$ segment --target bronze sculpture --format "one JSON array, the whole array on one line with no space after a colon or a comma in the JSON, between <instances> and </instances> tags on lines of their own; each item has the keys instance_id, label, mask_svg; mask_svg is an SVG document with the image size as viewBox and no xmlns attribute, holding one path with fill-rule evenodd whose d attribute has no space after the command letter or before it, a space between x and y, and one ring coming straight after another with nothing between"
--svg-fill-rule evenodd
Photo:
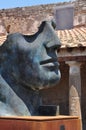
<instances>
[{"instance_id":1,"label":"bronze sculpture","mask_svg":"<svg viewBox=\"0 0 86 130\"><path fill-rule=\"evenodd\" d=\"M53 21L43 21L39 28L38 32L33 35L27 36L29 35L24 35L19 33L9 34L6 41L0 47L0 116L14 116L12 115L18 116L39 115L38 111L38 107L39 107L41 103L39 95L37 92L41 89L48 88L46 87L51 87L58 82L61 76L60 77L59 65L57 57L57 50L61 45L61 44L54 30L55 29L55 25Z\"/></svg>"}]
</instances>

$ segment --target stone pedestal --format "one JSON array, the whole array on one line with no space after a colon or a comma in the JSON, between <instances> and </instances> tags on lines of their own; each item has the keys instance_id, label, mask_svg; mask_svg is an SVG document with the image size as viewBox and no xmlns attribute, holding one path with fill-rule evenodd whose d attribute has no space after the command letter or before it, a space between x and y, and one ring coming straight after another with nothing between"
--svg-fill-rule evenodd
<instances>
[{"instance_id":1,"label":"stone pedestal","mask_svg":"<svg viewBox=\"0 0 86 130\"><path fill-rule=\"evenodd\" d=\"M35 116L37 117L31 116L32 117L28 116L30 117L1 117L0 120L0 130L81 130L80 119L78 117L66 116L37 116L39 117Z\"/></svg>"}]
</instances>

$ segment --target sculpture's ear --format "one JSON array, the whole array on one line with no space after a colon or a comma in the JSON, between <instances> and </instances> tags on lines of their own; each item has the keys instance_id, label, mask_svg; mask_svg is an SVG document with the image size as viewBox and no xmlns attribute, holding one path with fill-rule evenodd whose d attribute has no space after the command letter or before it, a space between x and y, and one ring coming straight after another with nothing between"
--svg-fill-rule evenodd
<instances>
[{"instance_id":1,"label":"sculpture's ear","mask_svg":"<svg viewBox=\"0 0 86 130\"><path fill-rule=\"evenodd\" d=\"M56 27L56 23L55 19L52 19L51 22L52 27L55 29Z\"/></svg>"}]
</instances>

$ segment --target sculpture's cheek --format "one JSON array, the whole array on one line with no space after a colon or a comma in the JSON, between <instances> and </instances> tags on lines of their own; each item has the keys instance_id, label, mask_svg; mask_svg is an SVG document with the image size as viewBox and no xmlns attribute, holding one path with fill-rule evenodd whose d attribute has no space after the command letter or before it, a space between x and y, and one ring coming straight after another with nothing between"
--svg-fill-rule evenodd
<instances>
[{"instance_id":1,"label":"sculpture's cheek","mask_svg":"<svg viewBox=\"0 0 86 130\"><path fill-rule=\"evenodd\" d=\"M35 89L42 89L48 87L50 87L54 85L59 81L61 76L60 77L60 73L58 69L54 71L51 71L47 69L43 69L45 68L43 67L39 64L35 63L35 64L30 66L30 65L25 67L24 70L22 77L22 82L23 80L26 86L27 84L27 86L32 88Z\"/></svg>"}]
</instances>

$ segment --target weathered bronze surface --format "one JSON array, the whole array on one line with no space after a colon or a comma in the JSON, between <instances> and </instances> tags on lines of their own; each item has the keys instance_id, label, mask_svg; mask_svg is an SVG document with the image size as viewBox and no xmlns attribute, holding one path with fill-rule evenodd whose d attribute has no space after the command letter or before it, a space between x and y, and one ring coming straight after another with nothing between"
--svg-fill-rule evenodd
<instances>
[{"instance_id":1,"label":"weathered bronze surface","mask_svg":"<svg viewBox=\"0 0 86 130\"><path fill-rule=\"evenodd\" d=\"M0 48L0 116L14 116L12 115L18 116L39 115L38 110L38 109L41 104L41 99L38 92L40 89L44 89L50 87L54 85L59 81L60 77L59 65L57 57L57 50L61 45L59 40L56 35L54 31L55 26L54 22L50 21L44 21L40 26L38 32L33 35L27 36L29 35L24 35L19 33L9 34L6 41L3 44Z\"/></svg>"}]
</instances>

